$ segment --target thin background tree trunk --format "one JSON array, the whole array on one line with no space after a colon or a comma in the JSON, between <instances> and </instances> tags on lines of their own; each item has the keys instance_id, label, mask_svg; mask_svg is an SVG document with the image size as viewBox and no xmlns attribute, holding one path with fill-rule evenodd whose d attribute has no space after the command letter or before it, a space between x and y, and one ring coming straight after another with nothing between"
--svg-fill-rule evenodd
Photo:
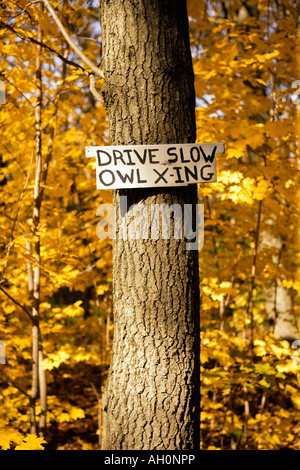
<instances>
[{"instance_id":1,"label":"thin background tree trunk","mask_svg":"<svg viewBox=\"0 0 300 470\"><path fill-rule=\"evenodd\" d=\"M30 433L37 433L36 418L36 403L39 392L39 348L40 341L39 318L40 292L40 239L37 234L34 244L34 256L35 260L33 272L28 271L29 291L32 295L32 382L30 400ZM42 91L42 79L41 56L41 46L37 46L36 67L37 93L37 103L35 109L36 131L36 159L35 178L34 195L33 218L33 234L38 228L40 217L40 184L42 161L42 102L43 98ZM42 43L42 31L39 25L38 34L38 41Z\"/></svg>"},{"instance_id":2,"label":"thin background tree trunk","mask_svg":"<svg viewBox=\"0 0 300 470\"><path fill-rule=\"evenodd\" d=\"M113 251L114 283L113 289L114 333L112 361L103 403L104 413L103 449L160 449L199 449L200 412L199 345L199 300L198 251L186 251L184 240L173 239L167 240L123 240L116 238ZM110 125L110 145L183 143L196 142L194 80L190 50L186 2L182 0L109 0L102 0L99 5L102 36L104 79L103 95ZM197 204L197 186L185 188L163 188L114 191L114 206L119 212L119 195L128 196L128 206L142 202L150 211L150 204Z\"/></svg>"}]
</instances>

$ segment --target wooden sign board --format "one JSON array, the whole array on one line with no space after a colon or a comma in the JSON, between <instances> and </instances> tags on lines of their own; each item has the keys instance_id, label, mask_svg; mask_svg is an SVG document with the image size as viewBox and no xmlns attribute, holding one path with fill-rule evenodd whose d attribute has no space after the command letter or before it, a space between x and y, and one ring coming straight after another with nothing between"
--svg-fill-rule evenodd
<instances>
[{"instance_id":1,"label":"wooden sign board","mask_svg":"<svg viewBox=\"0 0 300 470\"><path fill-rule=\"evenodd\" d=\"M171 186L184 186L201 182L217 182L216 159L216 153L224 153L224 143L212 143L194 144L172 144L113 146L92 146L86 147L86 157L96 157L96 165L97 189L114 189Z\"/></svg>"}]
</instances>

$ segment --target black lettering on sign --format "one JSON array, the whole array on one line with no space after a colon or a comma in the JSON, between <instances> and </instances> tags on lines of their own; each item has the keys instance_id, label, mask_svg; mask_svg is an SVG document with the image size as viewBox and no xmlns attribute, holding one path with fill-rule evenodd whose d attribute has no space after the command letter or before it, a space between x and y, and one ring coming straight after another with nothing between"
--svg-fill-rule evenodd
<instances>
[{"instance_id":1,"label":"black lettering on sign","mask_svg":"<svg viewBox=\"0 0 300 470\"><path fill-rule=\"evenodd\" d=\"M129 155L127 155L128 157L128 161L127 165L134 165L137 163L133 162L132 162L130 153L133 151L130 149L125 149L123 150L124 154L125 152Z\"/></svg>"},{"instance_id":2,"label":"black lettering on sign","mask_svg":"<svg viewBox=\"0 0 300 470\"><path fill-rule=\"evenodd\" d=\"M172 151L172 150L176 150L176 147L171 147L167 149L167 154L170 156L175 156L175 158L173 159L168 159L168 162L171 163L176 163L178 158L177 154L173 152Z\"/></svg>"},{"instance_id":3,"label":"black lettering on sign","mask_svg":"<svg viewBox=\"0 0 300 470\"><path fill-rule=\"evenodd\" d=\"M187 167L185 167L185 173L186 181L189 182L189 176L193 177L195 181L196 180L197 182L198 176L197 167L195 164L194 168L194 172Z\"/></svg>"},{"instance_id":4,"label":"black lettering on sign","mask_svg":"<svg viewBox=\"0 0 300 470\"><path fill-rule=\"evenodd\" d=\"M100 172L99 175L100 182L105 186L111 186L115 181L115 177L114 173L110 170L104 170ZM109 181L110 182L104 181L104 174L107 173L111 176L111 180Z\"/></svg>"},{"instance_id":5,"label":"black lettering on sign","mask_svg":"<svg viewBox=\"0 0 300 470\"><path fill-rule=\"evenodd\" d=\"M158 183L162 178L166 184L167 183L169 182L164 178L164 176L168 170L168 168L166 168L163 172L163 173L158 172L155 168L154 170L159 176L159 177L154 183L154 184Z\"/></svg>"},{"instance_id":6,"label":"black lettering on sign","mask_svg":"<svg viewBox=\"0 0 300 470\"><path fill-rule=\"evenodd\" d=\"M183 148L180 148L181 162L182 163L189 163L189 160L186 160L184 159Z\"/></svg>"},{"instance_id":7,"label":"black lettering on sign","mask_svg":"<svg viewBox=\"0 0 300 470\"><path fill-rule=\"evenodd\" d=\"M217 145L216 147L215 145L213 151L211 155L207 155L207 157L203 149L202 148L201 146L200 149L200 150L206 163L208 162L212 163L214 161L215 155L217 149Z\"/></svg>"},{"instance_id":8,"label":"black lettering on sign","mask_svg":"<svg viewBox=\"0 0 300 470\"><path fill-rule=\"evenodd\" d=\"M152 155L152 152L156 152L160 150L158 149L149 149L149 162L152 164L159 164L159 161L154 161L153 158L155 158L156 155Z\"/></svg>"},{"instance_id":9,"label":"black lettering on sign","mask_svg":"<svg viewBox=\"0 0 300 470\"><path fill-rule=\"evenodd\" d=\"M131 175L129 176L130 175L126 173L123 175L118 169L116 172L121 180L123 182L121 183L126 183L127 179L132 185L134 178L134 169L131 170Z\"/></svg>"},{"instance_id":10,"label":"black lettering on sign","mask_svg":"<svg viewBox=\"0 0 300 470\"><path fill-rule=\"evenodd\" d=\"M183 168L181 167L173 167L174 171L175 169L177 173L177 177L178 179L174 182L177 183L184 183L184 181L181 177L180 170Z\"/></svg>"},{"instance_id":11,"label":"black lettering on sign","mask_svg":"<svg viewBox=\"0 0 300 470\"><path fill-rule=\"evenodd\" d=\"M137 182L140 183L147 183L147 180L142 180L140 176L140 170L138 169L136 170L137 176Z\"/></svg>"},{"instance_id":12,"label":"black lettering on sign","mask_svg":"<svg viewBox=\"0 0 300 470\"><path fill-rule=\"evenodd\" d=\"M204 165L201 169L201 178L206 181L210 181L214 175L214 173L210 172L211 173L206 173L206 176L204 176L204 169L209 168L211 168L211 165Z\"/></svg>"},{"instance_id":13,"label":"black lettering on sign","mask_svg":"<svg viewBox=\"0 0 300 470\"><path fill-rule=\"evenodd\" d=\"M196 163L200 161L201 156L200 152L199 147L192 147L190 150L190 152L191 160ZM196 156L195 154L196 152Z\"/></svg>"},{"instance_id":14,"label":"black lettering on sign","mask_svg":"<svg viewBox=\"0 0 300 470\"><path fill-rule=\"evenodd\" d=\"M122 152L118 150L113 150L114 161L114 165L118 166L117 165L117 160L121 160L121 162L125 165L126 165L125 161L124 161Z\"/></svg>"},{"instance_id":15,"label":"black lettering on sign","mask_svg":"<svg viewBox=\"0 0 300 470\"><path fill-rule=\"evenodd\" d=\"M145 164L146 160L147 153L147 149L144 150L144 153L143 158L134 148L134 152L139 160L142 164Z\"/></svg>"},{"instance_id":16,"label":"black lettering on sign","mask_svg":"<svg viewBox=\"0 0 300 470\"><path fill-rule=\"evenodd\" d=\"M97 157L98 165L100 166L109 165L111 162L111 155L107 152L103 150L97 150ZM108 157L108 161L104 162L106 161L101 160L101 153L105 154L105 155L104 159Z\"/></svg>"}]
</instances>

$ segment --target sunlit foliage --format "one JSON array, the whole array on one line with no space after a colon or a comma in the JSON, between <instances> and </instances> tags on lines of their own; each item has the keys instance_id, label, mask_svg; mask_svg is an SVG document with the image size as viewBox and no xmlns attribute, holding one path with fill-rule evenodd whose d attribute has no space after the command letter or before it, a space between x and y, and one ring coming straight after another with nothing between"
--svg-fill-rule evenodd
<instances>
[{"instance_id":1,"label":"sunlit foliage","mask_svg":"<svg viewBox=\"0 0 300 470\"><path fill-rule=\"evenodd\" d=\"M108 368L113 326L111 314L111 240L98 240L96 209L101 202L111 202L111 192L95 190L95 163L85 158L84 146L109 144L109 133L105 110L90 89L90 70L71 48L46 8L34 1L0 1L0 79L6 85L6 104L0 104L0 303L0 338L6 345L6 364L0 364L0 445L1 449L99 449L101 445L101 398ZM300 283L299 276L299 104L292 100L294 81L300 80L299 9L296 1L218 1L188 0L190 36L195 75L197 142L225 142L225 155L218 155L218 182L199 185L199 202L205 204L205 241L200 253L202 405L201 442L202 449L299 449L300 405L300 360L291 345L293 338L280 337L275 328L279 315L280 296L283 292L290 300L294 322L298 324ZM70 36L93 63L101 67L101 36L96 1L63 0L51 2ZM32 364L32 313L35 306L32 286L35 272L39 277L39 339L43 354L42 367L47 379L47 433L31 433L30 400L33 385ZM44 409L39 396L34 405L35 419L39 421ZM38 178L40 184L38 205L35 191ZM96 90L101 91L102 78L95 81ZM266 298L271 292L272 306L267 308ZM38 152L42 158L42 167L38 169ZM37 108L41 114L41 129L38 122ZM35 207L39 207L39 221L35 215Z\"/></svg>"}]
</instances>

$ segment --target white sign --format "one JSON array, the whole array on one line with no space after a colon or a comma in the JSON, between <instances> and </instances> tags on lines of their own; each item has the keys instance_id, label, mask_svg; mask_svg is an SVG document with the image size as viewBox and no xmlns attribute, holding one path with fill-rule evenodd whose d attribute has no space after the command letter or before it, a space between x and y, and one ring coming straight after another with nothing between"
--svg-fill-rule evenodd
<instances>
[{"instance_id":1,"label":"white sign","mask_svg":"<svg viewBox=\"0 0 300 470\"><path fill-rule=\"evenodd\" d=\"M147 145L109 146L94 146L86 147L86 157L96 157L96 165L97 189L114 189L171 186L184 186L201 182L217 182L216 159L216 153L224 153L224 143L212 143L194 144L169 144Z\"/></svg>"}]
</instances>

